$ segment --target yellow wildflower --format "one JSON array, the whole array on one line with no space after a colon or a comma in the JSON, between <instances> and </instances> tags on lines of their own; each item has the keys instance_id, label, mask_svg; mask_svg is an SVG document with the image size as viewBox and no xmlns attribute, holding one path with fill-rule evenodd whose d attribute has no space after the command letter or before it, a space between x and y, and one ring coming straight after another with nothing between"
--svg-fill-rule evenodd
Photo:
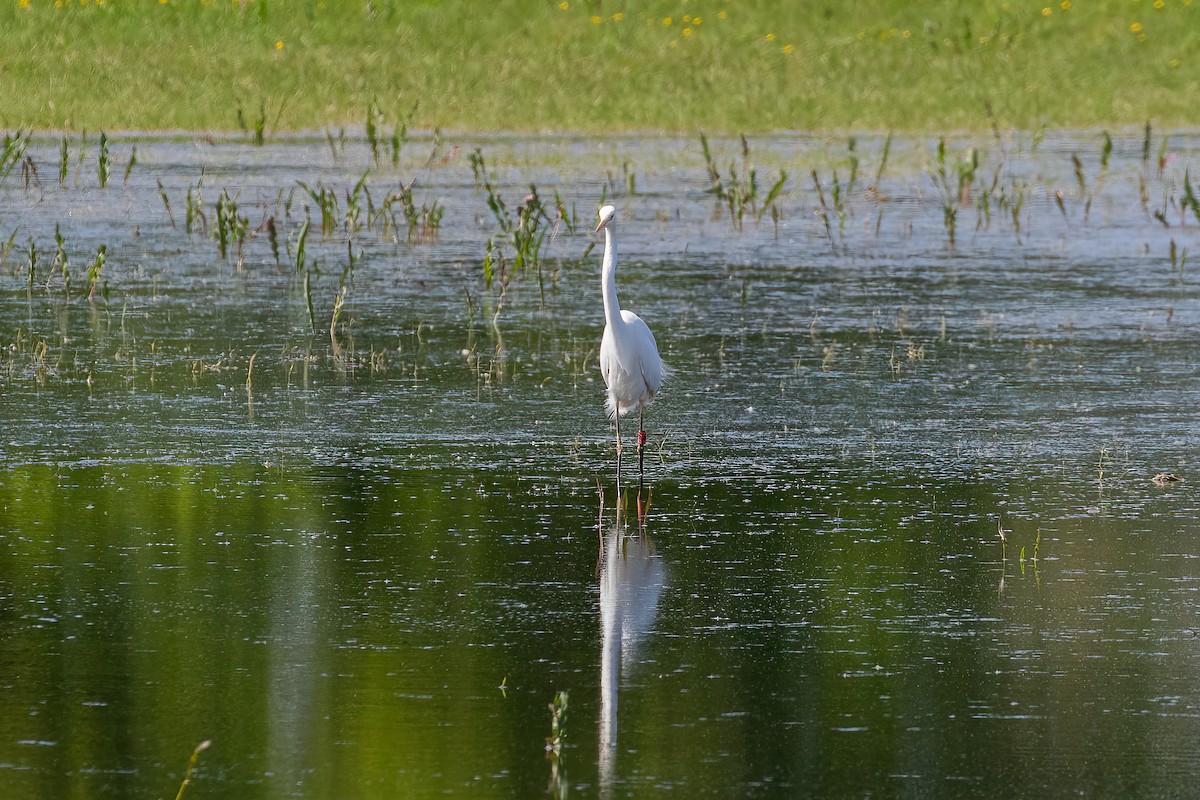
<instances>
[{"instance_id":1,"label":"yellow wildflower","mask_svg":"<svg viewBox=\"0 0 1200 800\"><path fill-rule=\"evenodd\" d=\"M785 45L782 49L785 54L791 54L794 50L794 46L790 43Z\"/></svg>"},{"instance_id":2,"label":"yellow wildflower","mask_svg":"<svg viewBox=\"0 0 1200 800\"><path fill-rule=\"evenodd\" d=\"M662 24L665 26L669 26L673 23L671 22L673 21L671 17L664 17L662 20Z\"/></svg>"},{"instance_id":3,"label":"yellow wildflower","mask_svg":"<svg viewBox=\"0 0 1200 800\"><path fill-rule=\"evenodd\" d=\"M557 7L564 11L569 10L570 6L568 0L562 0Z\"/></svg>"},{"instance_id":4,"label":"yellow wildflower","mask_svg":"<svg viewBox=\"0 0 1200 800\"><path fill-rule=\"evenodd\" d=\"M1045 6L1042 10L1042 15L1045 16L1049 16L1052 12L1051 8Z\"/></svg>"},{"instance_id":5,"label":"yellow wildflower","mask_svg":"<svg viewBox=\"0 0 1200 800\"><path fill-rule=\"evenodd\" d=\"M685 37L690 37L693 31L691 27L686 27L681 30L681 35Z\"/></svg>"},{"instance_id":6,"label":"yellow wildflower","mask_svg":"<svg viewBox=\"0 0 1200 800\"><path fill-rule=\"evenodd\" d=\"M589 18L592 25L599 25L603 19L598 15L594 15Z\"/></svg>"},{"instance_id":7,"label":"yellow wildflower","mask_svg":"<svg viewBox=\"0 0 1200 800\"><path fill-rule=\"evenodd\" d=\"M274 46L277 51L282 49L284 48L284 44L282 40L277 40Z\"/></svg>"},{"instance_id":8,"label":"yellow wildflower","mask_svg":"<svg viewBox=\"0 0 1200 800\"><path fill-rule=\"evenodd\" d=\"M765 37L766 42L767 41L773 41L777 38L776 37L774 33L768 33Z\"/></svg>"},{"instance_id":9,"label":"yellow wildflower","mask_svg":"<svg viewBox=\"0 0 1200 800\"><path fill-rule=\"evenodd\" d=\"M1139 22L1135 22L1130 25L1130 31L1135 33L1139 32L1143 30L1143 25Z\"/></svg>"},{"instance_id":10,"label":"yellow wildflower","mask_svg":"<svg viewBox=\"0 0 1200 800\"><path fill-rule=\"evenodd\" d=\"M1166 6L1164 0L1156 0L1153 5L1155 9L1160 10Z\"/></svg>"},{"instance_id":11,"label":"yellow wildflower","mask_svg":"<svg viewBox=\"0 0 1200 800\"><path fill-rule=\"evenodd\" d=\"M1072 5L1070 0L1062 0L1060 6L1062 10L1067 11L1071 9Z\"/></svg>"},{"instance_id":12,"label":"yellow wildflower","mask_svg":"<svg viewBox=\"0 0 1200 800\"><path fill-rule=\"evenodd\" d=\"M616 12L611 16L612 22L618 22L622 21L624 16L623 12Z\"/></svg>"},{"instance_id":13,"label":"yellow wildflower","mask_svg":"<svg viewBox=\"0 0 1200 800\"><path fill-rule=\"evenodd\" d=\"M727 19L728 15L726 10L720 10L717 15L718 19L723 20Z\"/></svg>"}]
</instances>

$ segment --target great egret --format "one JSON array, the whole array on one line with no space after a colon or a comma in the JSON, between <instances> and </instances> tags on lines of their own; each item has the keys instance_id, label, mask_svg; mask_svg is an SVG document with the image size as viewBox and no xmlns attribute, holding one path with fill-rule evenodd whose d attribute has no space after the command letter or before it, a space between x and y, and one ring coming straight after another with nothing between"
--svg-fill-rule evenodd
<instances>
[{"instance_id":1,"label":"great egret","mask_svg":"<svg viewBox=\"0 0 1200 800\"><path fill-rule=\"evenodd\" d=\"M638 452L639 456L639 477L643 472L643 451L646 439L643 423L644 407L652 403L669 371L659 355L654 336L644 321L633 312L621 309L617 298L615 276L617 252L614 217L616 208L607 204L599 210L599 221L595 232L605 232L605 249L602 264L602 292L605 316L605 325L599 353L600 366L608 392L607 411L616 420L617 452L617 483L619 492L622 444L620 429L620 417L635 409L639 412Z\"/></svg>"}]
</instances>

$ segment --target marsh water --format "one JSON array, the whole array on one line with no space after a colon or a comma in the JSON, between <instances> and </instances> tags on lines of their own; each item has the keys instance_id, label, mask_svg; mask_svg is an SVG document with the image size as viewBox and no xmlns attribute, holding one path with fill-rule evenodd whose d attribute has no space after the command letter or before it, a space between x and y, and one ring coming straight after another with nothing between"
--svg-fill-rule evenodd
<instances>
[{"instance_id":1,"label":"marsh water","mask_svg":"<svg viewBox=\"0 0 1200 800\"><path fill-rule=\"evenodd\" d=\"M1189 198L1200 137L1117 135L1108 154L1100 131L947 141L861 137L855 142L787 136L710 144L725 196L713 192L699 141L658 138L414 138L394 163L358 138L299 137L257 147L234 138L110 136L108 187L99 188L99 139L35 137L0 184L0 358L0 797L174 798L201 741L185 798L955 796L1188 796L1200 778L1200 438L1195 427L1200 326L1200 215ZM618 206L621 302L647 319L674 374L646 416L645 486L639 497L628 430L622 499L615 496L615 451L596 362L602 319L593 214L603 197ZM489 207L487 183L512 221L534 187L545 208L538 261L514 272L512 236ZM387 198L409 187L415 206L443 210L412 227ZM747 189L751 161L758 193L740 217L728 197ZM222 257L216 202L235 203ZM554 752L551 704L566 694ZM321 233L322 189L334 224ZM788 176L769 207L766 192L785 170Z\"/></svg>"}]
</instances>

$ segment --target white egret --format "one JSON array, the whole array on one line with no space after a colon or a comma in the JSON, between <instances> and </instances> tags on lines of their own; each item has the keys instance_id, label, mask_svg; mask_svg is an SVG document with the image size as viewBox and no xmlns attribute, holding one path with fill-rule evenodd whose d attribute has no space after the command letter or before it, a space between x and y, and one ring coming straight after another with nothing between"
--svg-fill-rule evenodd
<instances>
[{"instance_id":1,"label":"white egret","mask_svg":"<svg viewBox=\"0 0 1200 800\"><path fill-rule=\"evenodd\" d=\"M615 276L617 252L614 217L615 207L606 205L599 210L599 221L595 232L605 232L605 249L602 264L602 291L605 321L599 356L600 366L608 392L607 409L616 422L617 450L617 482L619 491L622 446L620 428L620 418L636 408L639 414L638 452L639 456L639 476L643 471L643 453L646 437L643 425L644 408L652 403L669 371L659 355L655 339L646 323L633 312L621 309L617 298Z\"/></svg>"}]
</instances>

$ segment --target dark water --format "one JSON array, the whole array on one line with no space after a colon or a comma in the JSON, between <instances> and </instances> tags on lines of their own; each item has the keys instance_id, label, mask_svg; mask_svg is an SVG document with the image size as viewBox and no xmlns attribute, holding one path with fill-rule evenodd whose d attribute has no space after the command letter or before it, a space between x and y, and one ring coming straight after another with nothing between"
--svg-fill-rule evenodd
<instances>
[{"instance_id":1,"label":"dark water","mask_svg":"<svg viewBox=\"0 0 1200 800\"><path fill-rule=\"evenodd\" d=\"M98 142L70 140L67 185L58 186L58 140L35 141L28 188L18 164L0 186L0 240L10 241L0 280L0 797L175 797L196 744L206 740L185 797L626 796L1188 796L1200 777L1200 499L1195 492L1199 220L1187 197L1197 138L1154 139L1144 162L1142 132L1118 139L1104 168L1100 133L949 143L941 182L934 141L893 142L882 176L883 139L831 142L788 137L750 142L761 201L782 168L788 172L778 225L746 215L741 231L711 193L698 141L540 139L410 143L398 167L374 165L364 142L293 141L260 148L228 141L140 139L128 183L121 181L134 139L114 137L110 186L97 187ZM612 441L595 364L602 318L590 219L602 196L614 197L620 215L622 303L647 318L675 375L648 414L647 493L616 506ZM542 265L510 283L497 317L498 280L488 289L480 265L498 227L467 159L477 145L510 214L533 184L579 218L543 243ZM415 178L414 202L445 205L436 240L407 242L405 225L361 224L347 249L347 199L365 170L373 205ZM226 189L250 229L241 252L218 253L215 202ZM297 181L336 192L338 231L322 237L319 211ZM547 757L552 699L569 693L558 759ZM723 175L743 167L739 143L712 142ZM208 231L185 232L187 189L199 194ZM961 193L957 176L972 143L981 165ZM101 243L108 255L90 302L87 272ZM66 243L70 289L54 261L56 224ZM310 219L305 267L295 265L300 227ZM260 225L271 216L278 228L278 262ZM346 292L333 339L328 331L339 286ZM945 204L958 207L951 246Z\"/></svg>"}]
</instances>

